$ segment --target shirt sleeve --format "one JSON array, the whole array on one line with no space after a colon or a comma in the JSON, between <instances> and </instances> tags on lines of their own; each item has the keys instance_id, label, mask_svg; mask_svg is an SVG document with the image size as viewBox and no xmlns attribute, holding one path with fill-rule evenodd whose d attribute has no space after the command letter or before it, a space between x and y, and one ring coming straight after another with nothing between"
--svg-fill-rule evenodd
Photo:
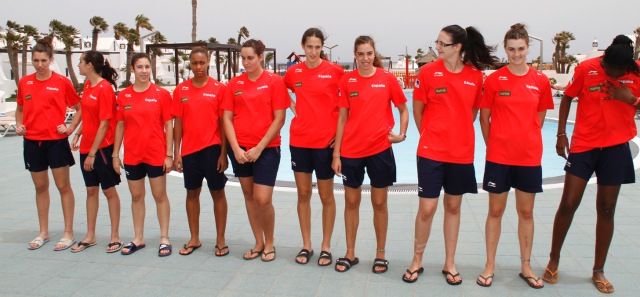
<instances>
[{"instance_id":1,"label":"shirt sleeve","mask_svg":"<svg viewBox=\"0 0 640 297\"><path fill-rule=\"evenodd\" d=\"M224 110L222 106L224 100L227 92L227 86L221 83L220 82L220 87L216 95L219 101L218 108L217 112L219 117L222 117L224 113Z\"/></svg>"},{"instance_id":2,"label":"shirt sleeve","mask_svg":"<svg viewBox=\"0 0 640 297\"><path fill-rule=\"evenodd\" d=\"M99 115L99 120L108 120L114 117L113 109L115 102L115 95L110 85L103 85L102 89L98 97Z\"/></svg>"},{"instance_id":3,"label":"shirt sleeve","mask_svg":"<svg viewBox=\"0 0 640 297\"><path fill-rule=\"evenodd\" d=\"M66 103L68 107L74 106L80 102L80 98L71 82L68 79L64 78L65 92L65 97Z\"/></svg>"},{"instance_id":4,"label":"shirt sleeve","mask_svg":"<svg viewBox=\"0 0 640 297\"><path fill-rule=\"evenodd\" d=\"M492 106L495 98L496 92L495 88L494 83L493 75L490 75L486 80L483 87L482 96L480 101L478 105L479 108L485 108L490 109Z\"/></svg>"},{"instance_id":5,"label":"shirt sleeve","mask_svg":"<svg viewBox=\"0 0 640 297\"><path fill-rule=\"evenodd\" d=\"M575 69L574 75L568 85L564 91L564 95L571 97L577 97L580 93L583 87L585 75L584 72L584 66L585 65L579 64Z\"/></svg>"},{"instance_id":6,"label":"shirt sleeve","mask_svg":"<svg viewBox=\"0 0 640 297\"><path fill-rule=\"evenodd\" d=\"M179 90L179 86L178 86L174 89L173 93L173 97L174 99L172 102L172 113L174 117L182 118L183 114L183 107L181 91Z\"/></svg>"},{"instance_id":7,"label":"shirt sleeve","mask_svg":"<svg viewBox=\"0 0 640 297\"><path fill-rule=\"evenodd\" d=\"M280 110L287 109L290 105L291 100L288 92L284 82L279 77L275 77L272 84L273 88L272 95L272 110Z\"/></svg>"},{"instance_id":8,"label":"shirt sleeve","mask_svg":"<svg viewBox=\"0 0 640 297\"><path fill-rule=\"evenodd\" d=\"M476 96L474 101L473 108L479 108L481 100L482 100L483 92L483 76L482 72L479 72L479 73L476 80L476 87L477 85L476 92Z\"/></svg>"},{"instance_id":9,"label":"shirt sleeve","mask_svg":"<svg viewBox=\"0 0 640 297\"><path fill-rule=\"evenodd\" d=\"M550 83L548 78L546 75L542 75L540 79L541 81L539 85L540 91L540 97L538 107L539 112L547 110L554 109L554 105L552 97L552 93Z\"/></svg>"},{"instance_id":10,"label":"shirt sleeve","mask_svg":"<svg viewBox=\"0 0 640 297\"><path fill-rule=\"evenodd\" d=\"M169 121L173 118L172 115L172 99L171 95L167 90L163 89L161 89L161 94L162 114L162 118L163 122Z\"/></svg>"},{"instance_id":11,"label":"shirt sleeve","mask_svg":"<svg viewBox=\"0 0 640 297\"><path fill-rule=\"evenodd\" d=\"M398 81L394 75L390 73L388 74L388 78L389 84L390 98L393 103L396 107L407 102L406 96L405 96L403 91Z\"/></svg>"},{"instance_id":12,"label":"shirt sleeve","mask_svg":"<svg viewBox=\"0 0 640 297\"><path fill-rule=\"evenodd\" d=\"M124 92L120 92L116 100L116 120L119 121L123 121L124 119L124 105L123 107L124 101Z\"/></svg>"},{"instance_id":13,"label":"shirt sleeve","mask_svg":"<svg viewBox=\"0 0 640 297\"><path fill-rule=\"evenodd\" d=\"M23 80L20 80L18 84L17 94L16 101L17 105L21 105L20 106L24 105L24 89Z\"/></svg>"},{"instance_id":14,"label":"shirt sleeve","mask_svg":"<svg viewBox=\"0 0 640 297\"><path fill-rule=\"evenodd\" d=\"M295 68L291 67L286 72L283 79L286 86L286 88L290 89L290 90L294 91L294 86L292 80L292 76L291 72L295 70L293 69Z\"/></svg>"},{"instance_id":15,"label":"shirt sleeve","mask_svg":"<svg viewBox=\"0 0 640 297\"><path fill-rule=\"evenodd\" d=\"M413 100L416 101L420 101L426 104L427 102L428 92L428 88L425 79L425 75L423 75L424 71L420 68L415 84L414 82Z\"/></svg>"},{"instance_id":16,"label":"shirt sleeve","mask_svg":"<svg viewBox=\"0 0 640 297\"><path fill-rule=\"evenodd\" d=\"M341 108L347 108L347 110L350 106L348 96L349 96L347 86L347 81L346 76L347 75L343 76L339 83L338 88L338 107Z\"/></svg>"}]
</instances>

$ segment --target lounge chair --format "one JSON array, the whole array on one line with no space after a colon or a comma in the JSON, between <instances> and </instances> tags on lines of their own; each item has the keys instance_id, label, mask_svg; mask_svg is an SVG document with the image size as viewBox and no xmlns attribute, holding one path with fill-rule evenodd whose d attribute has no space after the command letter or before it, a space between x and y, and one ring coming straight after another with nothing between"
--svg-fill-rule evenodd
<instances>
[{"instance_id":1,"label":"lounge chair","mask_svg":"<svg viewBox=\"0 0 640 297\"><path fill-rule=\"evenodd\" d=\"M0 137L4 137L12 128L14 132L16 128L16 126L15 111L8 111L10 112L1 113L0 116Z\"/></svg>"}]
</instances>

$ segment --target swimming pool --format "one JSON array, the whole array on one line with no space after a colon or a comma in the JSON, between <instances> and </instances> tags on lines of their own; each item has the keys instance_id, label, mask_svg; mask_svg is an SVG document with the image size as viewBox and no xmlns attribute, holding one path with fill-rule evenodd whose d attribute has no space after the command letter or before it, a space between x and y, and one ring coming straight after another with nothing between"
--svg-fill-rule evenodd
<instances>
[{"instance_id":1,"label":"swimming pool","mask_svg":"<svg viewBox=\"0 0 640 297\"><path fill-rule=\"evenodd\" d=\"M412 117L412 90L405 90L410 116L406 140L393 146L397 169L397 184L417 184L416 152L419 138L419 134ZM555 147L557 127L557 121L546 120L542 129L543 139L543 153L542 164L543 178L560 176L564 175L564 160L555 153ZM291 167L291 163L289 145L289 129L293 114L290 110L287 110L286 120L281 132L282 139L281 150L281 160L277 176L277 180L282 181L294 181L294 175ZM474 163L477 181L482 183L486 151L480 128L479 121L475 120L475 127L476 136L475 143L475 158ZM394 128L394 132L398 133L399 121L399 116L397 110L393 109L396 124ZM567 133L571 134L574 126L568 123L567 128ZM232 175L233 173L230 167L226 173ZM336 176L335 183L341 183L340 179ZM368 177L365 176L365 184L369 183Z\"/></svg>"}]
</instances>

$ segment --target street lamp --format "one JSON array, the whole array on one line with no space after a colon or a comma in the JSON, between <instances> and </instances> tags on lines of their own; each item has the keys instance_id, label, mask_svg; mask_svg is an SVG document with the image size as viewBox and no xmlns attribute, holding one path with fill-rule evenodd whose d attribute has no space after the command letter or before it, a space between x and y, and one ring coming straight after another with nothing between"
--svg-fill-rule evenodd
<instances>
[{"instance_id":1,"label":"street lamp","mask_svg":"<svg viewBox=\"0 0 640 297\"><path fill-rule=\"evenodd\" d=\"M329 61L332 61L332 49L338 46L338 44L336 44L332 46L323 46L323 47L328 49L329 51Z\"/></svg>"},{"instance_id":2,"label":"street lamp","mask_svg":"<svg viewBox=\"0 0 640 297\"><path fill-rule=\"evenodd\" d=\"M541 38L530 35L529 34L529 38L540 42L540 59L538 67L539 70L542 70L543 64L543 41Z\"/></svg>"}]
</instances>

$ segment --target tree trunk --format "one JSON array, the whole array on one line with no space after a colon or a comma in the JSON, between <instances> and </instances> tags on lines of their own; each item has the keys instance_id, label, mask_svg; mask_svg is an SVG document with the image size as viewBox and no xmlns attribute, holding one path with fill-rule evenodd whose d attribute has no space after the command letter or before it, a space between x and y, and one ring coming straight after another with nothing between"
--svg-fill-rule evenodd
<instances>
[{"instance_id":1,"label":"tree trunk","mask_svg":"<svg viewBox=\"0 0 640 297\"><path fill-rule=\"evenodd\" d=\"M130 80L131 76L131 61L133 50L134 50L133 47L132 43L128 43L127 48L127 54L126 73L126 78L124 84L125 87L129 86L131 84Z\"/></svg>"},{"instance_id":2,"label":"tree trunk","mask_svg":"<svg viewBox=\"0 0 640 297\"><path fill-rule=\"evenodd\" d=\"M98 30L94 29L92 32L92 46L91 50L94 51L97 49L98 35Z\"/></svg>"},{"instance_id":3,"label":"tree trunk","mask_svg":"<svg viewBox=\"0 0 640 297\"><path fill-rule=\"evenodd\" d=\"M67 50L65 56L66 54L66 58L69 75L72 83L75 89L77 90L79 85L78 82L78 80L76 76L75 71L73 68L72 59L72 54L70 50Z\"/></svg>"},{"instance_id":4,"label":"tree trunk","mask_svg":"<svg viewBox=\"0 0 640 297\"><path fill-rule=\"evenodd\" d=\"M634 56L634 60L638 60L640 57L640 31L636 38L635 43Z\"/></svg>"},{"instance_id":5,"label":"tree trunk","mask_svg":"<svg viewBox=\"0 0 640 297\"><path fill-rule=\"evenodd\" d=\"M22 52L22 62L21 60L22 68L21 77L24 77L27 73L27 60L28 42L24 42L26 43L23 43Z\"/></svg>"},{"instance_id":6,"label":"tree trunk","mask_svg":"<svg viewBox=\"0 0 640 297\"><path fill-rule=\"evenodd\" d=\"M19 82L20 77L19 76L19 71L17 57L17 53L14 49L12 45L9 45L5 48L7 48L7 52L9 59L9 61L13 78L17 86Z\"/></svg>"},{"instance_id":7,"label":"tree trunk","mask_svg":"<svg viewBox=\"0 0 640 297\"><path fill-rule=\"evenodd\" d=\"M196 38L197 20L197 0L192 0L192 29L191 36L192 42L196 42Z\"/></svg>"},{"instance_id":8,"label":"tree trunk","mask_svg":"<svg viewBox=\"0 0 640 297\"><path fill-rule=\"evenodd\" d=\"M156 69L157 65L156 66L157 60L157 56L154 54L152 54L151 57L151 64L152 76L154 83L158 84L157 83L157 79L156 75L157 71Z\"/></svg>"}]
</instances>

